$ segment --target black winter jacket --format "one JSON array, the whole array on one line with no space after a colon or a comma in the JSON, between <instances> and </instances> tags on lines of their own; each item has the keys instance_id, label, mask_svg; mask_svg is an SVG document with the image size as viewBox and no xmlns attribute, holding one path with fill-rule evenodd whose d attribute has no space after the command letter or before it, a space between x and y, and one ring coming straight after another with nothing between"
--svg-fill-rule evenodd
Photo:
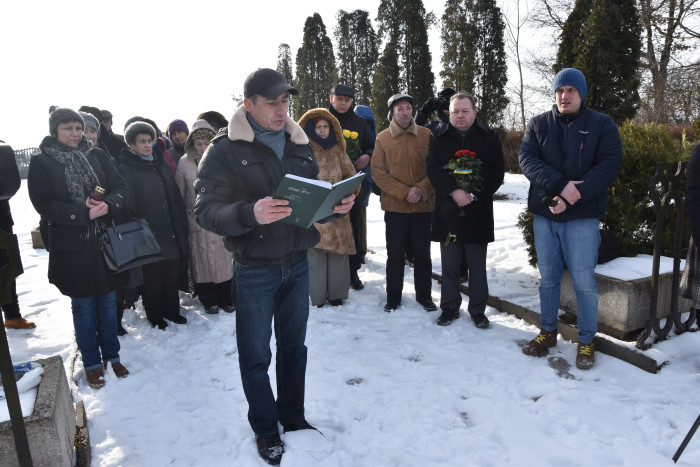
<instances>
[{"instance_id":1,"label":"black winter jacket","mask_svg":"<svg viewBox=\"0 0 700 467\"><path fill-rule=\"evenodd\" d=\"M582 106L581 111L572 118L560 114L556 108L532 118L528 124L520 149L519 158L521 170L530 182L528 201L528 208L532 212L557 222L586 218L601 218L605 213L608 188L618 176L621 162L621 140L617 127L609 116ZM541 202L544 196L553 197L560 194L569 181L583 180L576 186L582 197L572 206L567 203L567 209L559 214L554 214Z\"/></svg>"},{"instance_id":2,"label":"black winter jacket","mask_svg":"<svg viewBox=\"0 0 700 467\"><path fill-rule=\"evenodd\" d=\"M65 167L43 151L48 144L57 144L53 137L45 137L40 146L42 152L31 158L27 180L30 199L35 209L48 224L48 247L50 251L48 274L49 282L55 285L63 295L79 298L91 297L117 289L123 285L124 276L115 274L107 268L97 235L84 237L89 221L88 207L83 203L75 203L71 198L66 185L65 174ZM106 189L104 200L109 206L108 214L100 218L104 223L108 223L123 211L128 192L127 185L109 156L99 148L91 150L88 155L88 161L93 168L102 187Z\"/></svg>"},{"instance_id":3,"label":"black winter jacket","mask_svg":"<svg viewBox=\"0 0 700 467\"><path fill-rule=\"evenodd\" d=\"M428 177L436 192L436 207L432 220L431 241L445 242L448 231L457 235L457 241L464 243L486 243L494 241L494 228L493 195L504 182L504 159L501 144L496 132L475 120L464 136L449 123L441 123L431 134L429 152L426 161ZM448 169L442 168L454 158L456 152L465 148L476 153L476 158L481 160L480 174L483 179L481 189L472 193L477 197L472 203L462 208L466 216L460 216L459 208L449 195L459 187L453 176Z\"/></svg>"},{"instance_id":4,"label":"black winter jacket","mask_svg":"<svg viewBox=\"0 0 700 467\"><path fill-rule=\"evenodd\" d=\"M291 264L305 258L307 249L316 245L320 240L320 234L313 226L305 229L279 221L268 224L258 224L253 213L253 207L258 200L273 194L286 173L315 179L319 171L318 165L305 133L292 119L286 118L286 143L282 160L268 147L254 140L254 133L247 119L245 107L239 107L229 123L228 132L217 135L200 162L198 178L195 184L197 195L195 210L197 221L203 228L225 237L224 244L228 250L232 252L237 263L254 266Z\"/></svg>"},{"instance_id":5,"label":"black winter jacket","mask_svg":"<svg viewBox=\"0 0 700 467\"><path fill-rule=\"evenodd\" d=\"M119 169L129 186L129 195L127 204L130 209L129 214L135 213L139 218L145 218L154 234L161 248L165 261L187 256L187 220L184 202L172 176L170 169L164 161L163 153L154 148L154 161L148 161L133 152L127 147L121 150Z\"/></svg>"},{"instance_id":6,"label":"black winter jacket","mask_svg":"<svg viewBox=\"0 0 700 467\"><path fill-rule=\"evenodd\" d=\"M331 104L328 109L334 117L336 117L340 123L343 130L355 131L359 134L358 138L360 142L360 155L365 154L372 155L374 148L374 141L370 132L367 123L364 118L357 115L352 108L343 114L338 113Z\"/></svg>"}]
</instances>

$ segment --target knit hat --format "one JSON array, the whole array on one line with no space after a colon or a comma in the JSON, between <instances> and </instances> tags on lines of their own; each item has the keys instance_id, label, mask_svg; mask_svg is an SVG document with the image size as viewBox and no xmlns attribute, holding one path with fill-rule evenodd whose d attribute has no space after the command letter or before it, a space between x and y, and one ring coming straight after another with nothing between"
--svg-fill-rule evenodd
<instances>
[{"instance_id":1,"label":"knit hat","mask_svg":"<svg viewBox=\"0 0 700 467\"><path fill-rule=\"evenodd\" d=\"M259 68L248 76L244 83L244 97L250 98L256 94L268 99L274 99L283 93L287 91L292 95L298 95L299 91L288 83L283 75L275 70L267 68Z\"/></svg>"},{"instance_id":2,"label":"knit hat","mask_svg":"<svg viewBox=\"0 0 700 467\"><path fill-rule=\"evenodd\" d=\"M103 120L110 119L114 118L113 117L113 115L109 110L101 109L102 117Z\"/></svg>"},{"instance_id":3,"label":"knit hat","mask_svg":"<svg viewBox=\"0 0 700 467\"><path fill-rule=\"evenodd\" d=\"M100 123L98 122L96 117L86 112L78 111L80 112L78 112L83 119L85 126L85 128L89 127L94 129L95 131L99 131L100 125Z\"/></svg>"},{"instance_id":4,"label":"knit hat","mask_svg":"<svg viewBox=\"0 0 700 467\"><path fill-rule=\"evenodd\" d=\"M172 133L177 130L185 131L188 136L190 132L187 125L184 121L179 119L176 119L171 122L166 129L166 136L172 140Z\"/></svg>"},{"instance_id":5,"label":"knit hat","mask_svg":"<svg viewBox=\"0 0 700 467\"><path fill-rule=\"evenodd\" d=\"M57 133L57 129L58 125L64 122L72 122L70 121L80 122L84 129L85 124L84 120L79 113L71 109L68 108L56 107L49 117L49 128L51 136L56 137Z\"/></svg>"},{"instance_id":6,"label":"knit hat","mask_svg":"<svg viewBox=\"0 0 700 467\"><path fill-rule=\"evenodd\" d=\"M552 91L556 100L556 91L559 87L566 86L572 86L576 88L580 96L581 100L583 100L587 92L587 87L584 75L581 71L573 68L565 68L557 73L552 84Z\"/></svg>"},{"instance_id":7,"label":"knit hat","mask_svg":"<svg viewBox=\"0 0 700 467\"><path fill-rule=\"evenodd\" d=\"M155 142L156 138L156 132L153 126L145 122L141 121L135 121L128 126L125 130L124 139L127 144L131 144L135 138L138 134L145 133L150 135Z\"/></svg>"},{"instance_id":8,"label":"knit hat","mask_svg":"<svg viewBox=\"0 0 700 467\"><path fill-rule=\"evenodd\" d=\"M98 108L90 106L82 106L77 110L79 111L86 112L94 116L97 120L101 122L103 118L101 111Z\"/></svg>"},{"instance_id":9,"label":"knit hat","mask_svg":"<svg viewBox=\"0 0 700 467\"><path fill-rule=\"evenodd\" d=\"M346 96L354 99L354 89L349 86L342 84L336 84L331 90L331 94L336 95Z\"/></svg>"}]
</instances>

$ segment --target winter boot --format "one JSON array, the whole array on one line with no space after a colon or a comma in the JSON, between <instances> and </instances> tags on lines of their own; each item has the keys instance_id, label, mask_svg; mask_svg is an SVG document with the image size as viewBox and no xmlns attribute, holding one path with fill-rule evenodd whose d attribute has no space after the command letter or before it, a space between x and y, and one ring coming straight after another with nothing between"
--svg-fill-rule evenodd
<instances>
[{"instance_id":1,"label":"winter boot","mask_svg":"<svg viewBox=\"0 0 700 467\"><path fill-rule=\"evenodd\" d=\"M523 353L530 356L541 356L547 353L547 349L556 346L557 342L557 332L550 332L542 329L536 337L522 348Z\"/></svg>"}]
</instances>

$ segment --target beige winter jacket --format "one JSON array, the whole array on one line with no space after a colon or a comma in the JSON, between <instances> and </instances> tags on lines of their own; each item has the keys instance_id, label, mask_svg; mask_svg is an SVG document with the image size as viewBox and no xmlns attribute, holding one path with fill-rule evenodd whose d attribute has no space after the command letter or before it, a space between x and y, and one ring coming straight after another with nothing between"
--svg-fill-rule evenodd
<instances>
[{"instance_id":1,"label":"beige winter jacket","mask_svg":"<svg viewBox=\"0 0 700 467\"><path fill-rule=\"evenodd\" d=\"M371 163L374 183L381 189L381 206L384 211L402 213L420 213L434 211L435 199L434 189L429 180L426 173L426 158L428 154L431 131L427 128L416 125L414 120L406 131L392 120L389 127L380 133L377 137ZM406 200L409 191L415 186L419 186L423 194L421 200L413 204Z\"/></svg>"},{"instance_id":2,"label":"beige winter jacket","mask_svg":"<svg viewBox=\"0 0 700 467\"><path fill-rule=\"evenodd\" d=\"M321 117L330 122L332 130L336 136L338 143L329 149L324 149L310 137L310 144L315 154L319 167L318 179L335 183L355 175L356 171L346 152L346 143L342 133L342 129L339 122L328 110L320 108L310 110L303 115L298 123L305 130L308 123L317 117ZM345 215L341 219L323 224L315 223L314 225L321 234L321 240L314 248L343 255L356 253L349 215ZM359 188L355 195L359 194Z\"/></svg>"},{"instance_id":3,"label":"beige winter jacket","mask_svg":"<svg viewBox=\"0 0 700 467\"><path fill-rule=\"evenodd\" d=\"M175 177L176 183L185 203L188 226L188 236L189 256L194 283L220 283L232 279L232 254L224 247L221 236L206 230L198 225L195 218L194 209L196 194L193 185L197 177L197 168L200 159L194 147L194 141L192 137L197 129L204 128L213 129L205 120L198 120L193 126L189 136L185 143L185 154L179 161Z\"/></svg>"}]
</instances>

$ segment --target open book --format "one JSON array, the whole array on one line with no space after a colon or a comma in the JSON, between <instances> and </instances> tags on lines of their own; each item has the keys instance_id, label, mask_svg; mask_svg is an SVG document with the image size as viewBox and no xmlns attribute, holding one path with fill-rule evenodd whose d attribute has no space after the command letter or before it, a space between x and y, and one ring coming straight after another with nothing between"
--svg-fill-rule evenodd
<instances>
[{"instance_id":1,"label":"open book","mask_svg":"<svg viewBox=\"0 0 700 467\"><path fill-rule=\"evenodd\" d=\"M357 187L366 175L360 172L349 178L333 184L325 181L306 178L289 174L284 177L274 194L273 198L288 200L293 213L280 221L306 228L310 227L312 223L332 215L334 207L339 204L341 200L354 193Z\"/></svg>"}]
</instances>

